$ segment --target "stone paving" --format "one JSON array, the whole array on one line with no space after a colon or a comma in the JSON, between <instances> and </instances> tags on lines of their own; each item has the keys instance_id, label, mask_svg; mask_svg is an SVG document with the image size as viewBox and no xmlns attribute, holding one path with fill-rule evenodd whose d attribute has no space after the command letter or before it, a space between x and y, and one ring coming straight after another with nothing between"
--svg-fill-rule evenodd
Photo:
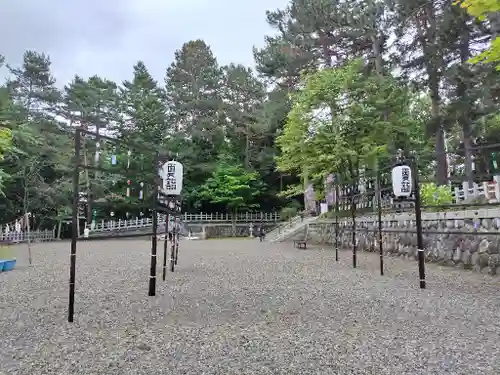
<instances>
[{"instance_id":1,"label":"stone paving","mask_svg":"<svg viewBox=\"0 0 500 375\"><path fill-rule=\"evenodd\" d=\"M499 375L500 368L500 280L489 276L435 265L428 265L428 290L418 290L416 262L387 258L385 276L378 275L378 255L365 253L359 254L359 268L352 270L350 252L341 251L341 261L337 263L332 249L315 248L304 250L293 249L292 244L272 244L249 239L228 240L181 241L179 265L175 273L168 273L166 282L159 280L156 298L147 296L149 265L149 241L143 240L96 241L79 244L75 322L67 324L69 242L34 244L34 266L26 266L26 247L18 247L19 265L15 271L0 274L0 374L52 375L83 374L215 374L410 374Z\"/></svg>"}]
</instances>

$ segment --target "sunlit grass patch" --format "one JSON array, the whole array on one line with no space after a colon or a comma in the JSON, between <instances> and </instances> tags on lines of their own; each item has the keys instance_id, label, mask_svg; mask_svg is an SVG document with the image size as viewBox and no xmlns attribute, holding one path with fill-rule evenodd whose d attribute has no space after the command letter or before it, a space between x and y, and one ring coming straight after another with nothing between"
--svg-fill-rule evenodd
<instances>
[{"instance_id":1,"label":"sunlit grass patch","mask_svg":"<svg viewBox=\"0 0 500 375\"><path fill-rule=\"evenodd\" d=\"M12 246L4 245L0 245L0 260L6 260L15 259L15 252L13 247Z\"/></svg>"}]
</instances>

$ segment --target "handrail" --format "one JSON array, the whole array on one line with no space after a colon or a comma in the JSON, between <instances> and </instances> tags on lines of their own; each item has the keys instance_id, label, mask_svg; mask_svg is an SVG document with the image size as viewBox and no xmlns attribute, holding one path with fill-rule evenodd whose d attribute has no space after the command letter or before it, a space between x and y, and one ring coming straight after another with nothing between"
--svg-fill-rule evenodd
<instances>
[{"instance_id":1,"label":"handrail","mask_svg":"<svg viewBox=\"0 0 500 375\"><path fill-rule=\"evenodd\" d=\"M255 222L275 222L279 221L279 213L242 213L235 216L230 214L222 213L203 213L195 214L185 213L181 215L181 222L231 222L235 221L240 223L244 222L249 224ZM152 220L151 216L146 218L135 218L127 220L103 220L100 222L95 222L88 225L91 232L97 232L110 231L123 228L139 228L152 226ZM158 220L158 224L164 224L165 222L166 215L160 213Z\"/></svg>"},{"instance_id":2,"label":"handrail","mask_svg":"<svg viewBox=\"0 0 500 375\"><path fill-rule=\"evenodd\" d=\"M266 235L270 239L278 237L281 233L293 227L298 221L302 220L302 217L299 215L293 217L285 222L283 222Z\"/></svg>"},{"instance_id":3,"label":"handrail","mask_svg":"<svg viewBox=\"0 0 500 375\"><path fill-rule=\"evenodd\" d=\"M316 216L312 217L306 217L308 218L297 217L287 224L282 230L278 232L278 234L274 236L270 236L269 240L273 242L279 241L283 241L291 235L305 226L307 227L310 224L318 220L320 216Z\"/></svg>"}]
</instances>

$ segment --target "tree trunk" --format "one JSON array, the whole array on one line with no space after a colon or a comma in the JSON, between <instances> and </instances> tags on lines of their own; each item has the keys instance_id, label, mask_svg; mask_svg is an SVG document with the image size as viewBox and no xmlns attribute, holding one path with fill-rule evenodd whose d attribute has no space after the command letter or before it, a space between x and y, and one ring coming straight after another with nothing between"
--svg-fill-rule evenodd
<instances>
[{"instance_id":1,"label":"tree trunk","mask_svg":"<svg viewBox=\"0 0 500 375\"><path fill-rule=\"evenodd\" d=\"M29 257L29 263L31 266L32 262L32 258L31 239L31 235L30 220L28 214L29 213L25 213L26 226L27 234L28 253Z\"/></svg>"},{"instance_id":2,"label":"tree trunk","mask_svg":"<svg viewBox=\"0 0 500 375\"><path fill-rule=\"evenodd\" d=\"M332 59L329 47L330 47L329 44L327 34L321 30L318 30L318 35L319 33L322 48L322 52L325 64L326 67L330 68L332 65Z\"/></svg>"},{"instance_id":3,"label":"tree trunk","mask_svg":"<svg viewBox=\"0 0 500 375\"><path fill-rule=\"evenodd\" d=\"M86 168L84 169L85 173L86 186L87 206L87 218L91 217L90 207L89 200L91 195L90 190L91 190L90 183L89 170ZM84 164L86 166L88 163L86 142L84 138L82 147Z\"/></svg>"},{"instance_id":4,"label":"tree trunk","mask_svg":"<svg viewBox=\"0 0 500 375\"><path fill-rule=\"evenodd\" d=\"M458 80L457 89L457 95L461 107L460 116L463 134L463 138L465 157L465 169L467 180L471 186L473 182L473 167L472 169L473 155L472 147L473 145L471 120L469 116L470 109L471 107L468 92L468 81L463 78ZM468 17L465 13L463 16L462 28L459 48L461 65L460 72L468 69L467 62L470 57L470 36L467 24Z\"/></svg>"},{"instance_id":5,"label":"tree trunk","mask_svg":"<svg viewBox=\"0 0 500 375\"><path fill-rule=\"evenodd\" d=\"M90 216L92 212L89 212L89 206L90 208L89 200L91 195L90 190L91 190L90 183L89 169L88 168L84 168L85 180L86 185L87 205L87 221ZM82 141L83 163L84 167L88 165L86 136L82 136ZM88 130L88 125L84 125L85 130Z\"/></svg>"},{"instance_id":6,"label":"tree trunk","mask_svg":"<svg viewBox=\"0 0 500 375\"><path fill-rule=\"evenodd\" d=\"M377 35L372 35L371 39L372 41L372 51L374 59L376 73L380 76L383 76L383 61L382 54L381 41L381 37L377 37ZM375 28L374 32L376 33L377 31Z\"/></svg>"},{"instance_id":7,"label":"tree trunk","mask_svg":"<svg viewBox=\"0 0 500 375\"><path fill-rule=\"evenodd\" d=\"M92 223L93 217L92 213L93 209L94 194L93 194L91 182L89 180L88 185L87 206L88 210L87 213L87 221L88 223ZM94 173L94 181L98 181L100 176L99 170L95 170ZM100 133L100 127L98 123L96 126L96 133L99 135ZM94 157L94 161L96 165L94 165L98 168L99 164L95 159L95 155ZM96 138L96 142L99 142L99 137L98 135ZM96 145L96 152L100 151L100 147L98 150ZM100 154L99 157L100 159Z\"/></svg>"},{"instance_id":8,"label":"tree trunk","mask_svg":"<svg viewBox=\"0 0 500 375\"><path fill-rule=\"evenodd\" d=\"M308 198L306 192L308 188L309 182L309 175L308 166L303 166L303 182L304 202L304 207L307 212L309 205Z\"/></svg>"},{"instance_id":9,"label":"tree trunk","mask_svg":"<svg viewBox=\"0 0 500 375\"><path fill-rule=\"evenodd\" d=\"M379 77L383 77L384 73L383 65L382 48L382 36L377 36L377 27L374 23L373 28L373 34L371 38L372 44L372 52L374 60L375 66L375 71ZM383 119L386 123L388 120L388 109L386 108L383 113ZM395 148L392 140L387 149L391 150Z\"/></svg>"},{"instance_id":10,"label":"tree trunk","mask_svg":"<svg viewBox=\"0 0 500 375\"><path fill-rule=\"evenodd\" d=\"M488 14L487 18L490 24L492 36L492 40L496 39L500 34L500 12L494 12Z\"/></svg>"},{"instance_id":11,"label":"tree trunk","mask_svg":"<svg viewBox=\"0 0 500 375\"><path fill-rule=\"evenodd\" d=\"M29 196L27 187L26 178L27 178L26 173L26 168L24 168L24 174L23 178L24 184L23 208L23 214L24 220L26 224L27 236L28 255L29 265L33 264L32 263L32 253L31 248L30 229L28 213Z\"/></svg>"},{"instance_id":12,"label":"tree trunk","mask_svg":"<svg viewBox=\"0 0 500 375\"><path fill-rule=\"evenodd\" d=\"M423 51L425 68L428 76L428 87L431 99L431 113L435 126L435 146L437 166L436 174L436 178L438 185L443 185L447 183L448 172L447 159L445 153L445 140L444 131L440 117L440 97L439 93L440 77L439 69L444 64L438 50L438 46L436 18L433 2L429 2L422 8L422 12L418 12L415 16L415 23L420 43Z\"/></svg>"},{"instance_id":13,"label":"tree trunk","mask_svg":"<svg viewBox=\"0 0 500 375\"><path fill-rule=\"evenodd\" d=\"M356 226L356 195L358 191L357 187L359 182L359 160L354 164L349 156L348 163L349 172L351 179L351 193L349 194L350 198L350 209L352 224L352 255L353 267L356 268L357 266L357 249Z\"/></svg>"}]
</instances>

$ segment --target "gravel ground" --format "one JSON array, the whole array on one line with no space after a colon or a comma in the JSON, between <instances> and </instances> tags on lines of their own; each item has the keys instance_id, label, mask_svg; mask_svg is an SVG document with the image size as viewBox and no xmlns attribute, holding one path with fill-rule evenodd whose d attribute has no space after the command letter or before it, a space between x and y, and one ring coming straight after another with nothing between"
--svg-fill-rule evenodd
<instances>
[{"instance_id":1,"label":"gravel ground","mask_svg":"<svg viewBox=\"0 0 500 375\"><path fill-rule=\"evenodd\" d=\"M333 251L321 249L296 250L289 244L260 243L256 240L182 241L180 251L179 266L174 274L168 273L166 282L159 281L157 297L146 297L149 265L149 243L145 240L79 243L75 324L67 323L67 307L69 243L35 244L35 266L28 268L24 259L25 248L19 247L19 264L16 271L0 274L0 374L52 375L105 374L218 374L396 374L448 374L461 375L500 374L500 280L492 277L428 265L428 290L418 290L416 263L388 258L386 276L380 277L377 270L378 258L373 254L359 254L359 267L353 271L349 252L341 252L341 261L336 264Z\"/></svg>"}]
</instances>

